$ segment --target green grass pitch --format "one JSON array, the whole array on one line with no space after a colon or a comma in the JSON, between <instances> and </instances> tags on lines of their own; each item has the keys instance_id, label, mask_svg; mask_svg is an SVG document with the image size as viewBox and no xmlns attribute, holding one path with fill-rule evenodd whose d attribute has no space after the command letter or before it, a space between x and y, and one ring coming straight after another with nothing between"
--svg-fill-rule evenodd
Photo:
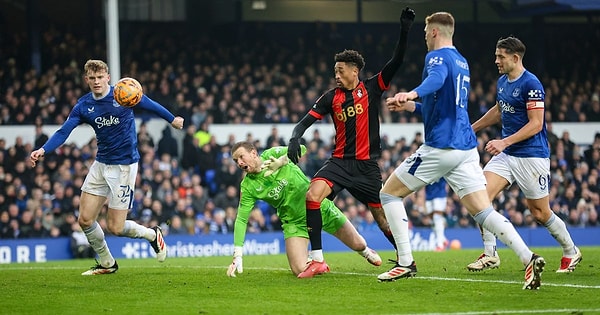
<instances>
[{"instance_id":1,"label":"green grass pitch","mask_svg":"<svg viewBox=\"0 0 600 315\"><path fill-rule=\"evenodd\" d=\"M534 291L522 290L524 268L510 249L500 249L501 265L499 269L475 273L467 271L465 266L480 254L480 250L454 250L443 252L414 252L419 274L413 278L379 283L375 277L392 266L384 263L380 268L372 266L356 253L324 253L332 272L310 279L297 279L290 273L285 255L244 257L244 273L233 279L226 276L226 269L231 261L231 257L185 258L169 258L162 264L152 259L120 260L118 273L98 276L80 276L82 272L94 264L94 260L76 260L41 263L0 265L0 287L2 292L0 314L328 314L569 314L600 314L600 247L582 247L583 261L572 274L556 274L562 252L559 247L533 249L546 258L547 264L542 277L542 288ZM379 252L383 259L394 258L393 251Z\"/></svg>"}]
</instances>

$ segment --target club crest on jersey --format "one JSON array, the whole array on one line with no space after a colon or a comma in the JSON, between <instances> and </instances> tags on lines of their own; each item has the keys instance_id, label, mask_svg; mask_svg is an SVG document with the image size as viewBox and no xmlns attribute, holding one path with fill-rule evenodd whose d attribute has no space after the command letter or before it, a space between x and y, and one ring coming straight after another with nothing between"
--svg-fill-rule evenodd
<instances>
[{"instance_id":1,"label":"club crest on jersey","mask_svg":"<svg viewBox=\"0 0 600 315\"><path fill-rule=\"evenodd\" d=\"M515 88L517 89L513 90L512 96L514 97L518 97L521 93L521 92L520 88Z\"/></svg>"},{"instance_id":2,"label":"club crest on jersey","mask_svg":"<svg viewBox=\"0 0 600 315\"><path fill-rule=\"evenodd\" d=\"M112 102L113 107L119 107L120 105L115 101L117 100L113 100L113 104Z\"/></svg>"},{"instance_id":3,"label":"club crest on jersey","mask_svg":"<svg viewBox=\"0 0 600 315\"><path fill-rule=\"evenodd\" d=\"M356 92L357 95L360 99L363 95L362 89L358 89Z\"/></svg>"},{"instance_id":4,"label":"club crest on jersey","mask_svg":"<svg viewBox=\"0 0 600 315\"><path fill-rule=\"evenodd\" d=\"M95 109L95 108L93 105L92 107L88 107L87 109L88 113L94 113Z\"/></svg>"}]
</instances>

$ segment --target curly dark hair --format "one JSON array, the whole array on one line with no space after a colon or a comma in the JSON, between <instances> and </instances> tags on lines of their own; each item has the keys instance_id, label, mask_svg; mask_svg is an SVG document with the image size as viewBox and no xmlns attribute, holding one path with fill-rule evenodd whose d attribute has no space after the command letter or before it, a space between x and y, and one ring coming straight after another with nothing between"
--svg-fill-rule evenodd
<instances>
[{"instance_id":1,"label":"curly dark hair","mask_svg":"<svg viewBox=\"0 0 600 315\"><path fill-rule=\"evenodd\" d=\"M354 64L360 71L364 67L365 63L364 59L361 54L354 50L345 50L335 55L335 59L334 57L335 62L341 62L350 63Z\"/></svg>"}]
</instances>

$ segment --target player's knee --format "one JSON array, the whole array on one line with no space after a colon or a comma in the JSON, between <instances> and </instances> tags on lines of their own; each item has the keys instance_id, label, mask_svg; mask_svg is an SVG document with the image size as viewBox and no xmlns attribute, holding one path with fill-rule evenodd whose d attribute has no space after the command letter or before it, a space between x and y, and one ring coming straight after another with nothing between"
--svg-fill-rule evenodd
<instances>
[{"instance_id":1,"label":"player's knee","mask_svg":"<svg viewBox=\"0 0 600 315\"><path fill-rule=\"evenodd\" d=\"M531 208L531 210L530 210L532 215L537 222L540 223L544 224L545 223L549 220L552 215L551 209L550 211L548 208L548 211L544 211L541 209L537 209Z\"/></svg>"},{"instance_id":2,"label":"player's knee","mask_svg":"<svg viewBox=\"0 0 600 315\"><path fill-rule=\"evenodd\" d=\"M78 221L79 226L84 230L91 227L94 222L94 220L88 219L82 216L79 216Z\"/></svg>"},{"instance_id":3,"label":"player's knee","mask_svg":"<svg viewBox=\"0 0 600 315\"><path fill-rule=\"evenodd\" d=\"M322 197L321 199L320 193L313 190L309 190L306 194L306 201L309 202L315 202L320 203L323 199Z\"/></svg>"},{"instance_id":4,"label":"player's knee","mask_svg":"<svg viewBox=\"0 0 600 315\"><path fill-rule=\"evenodd\" d=\"M108 221L107 227L107 231L112 234L116 236L120 236L123 235L124 226L121 224L112 224L109 222Z\"/></svg>"}]
</instances>

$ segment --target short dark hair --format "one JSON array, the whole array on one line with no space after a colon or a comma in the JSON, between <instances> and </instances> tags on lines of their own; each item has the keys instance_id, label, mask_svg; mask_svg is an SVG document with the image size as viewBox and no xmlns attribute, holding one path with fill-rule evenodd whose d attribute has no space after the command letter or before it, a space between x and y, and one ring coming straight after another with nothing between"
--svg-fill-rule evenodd
<instances>
[{"instance_id":1,"label":"short dark hair","mask_svg":"<svg viewBox=\"0 0 600 315\"><path fill-rule=\"evenodd\" d=\"M336 54L334 58L335 62L341 62L350 63L354 64L360 71L364 67L365 63L364 59L361 54L354 50L345 50L341 52L337 54Z\"/></svg>"},{"instance_id":2,"label":"short dark hair","mask_svg":"<svg viewBox=\"0 0 600 315\"><path fill-rule=\"evenodd\" d=\"M511 54L515 53L518 54L522 59L526 51L526 47L521 40L513 36L510 36L505 38L501 38L497 41L496 48L499 49L504 49L507 53Z\"/></svg>"}]
</instances>

